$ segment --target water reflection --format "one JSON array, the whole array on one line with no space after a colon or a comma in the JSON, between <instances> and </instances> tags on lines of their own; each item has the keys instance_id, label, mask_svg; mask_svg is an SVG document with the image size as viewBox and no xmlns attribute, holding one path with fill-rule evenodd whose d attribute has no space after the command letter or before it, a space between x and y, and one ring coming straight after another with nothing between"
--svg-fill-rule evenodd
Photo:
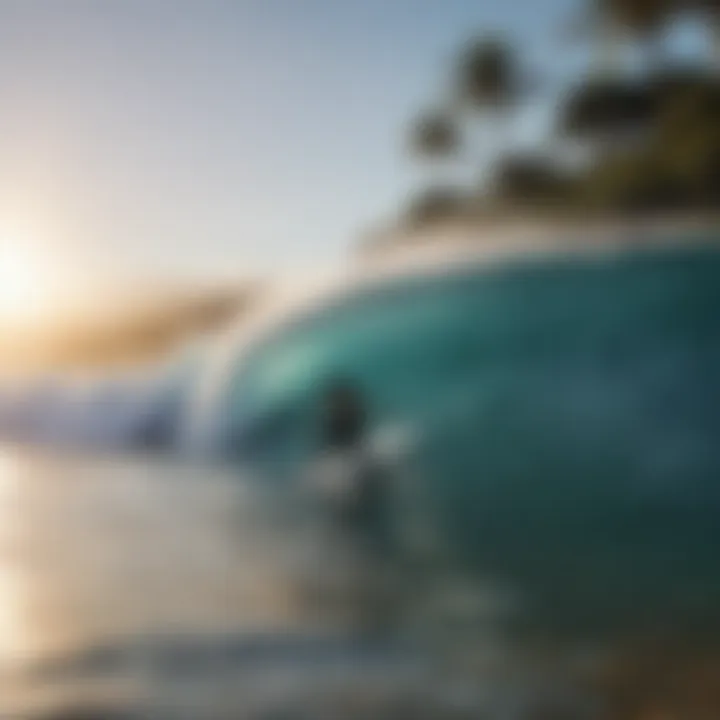
<instances>
[{"instance_id":1,"label":"water reflection","mask_svg":"<svg viewBox=\"0 0 720 720\"><path fill-rule=\"evenodd\" d=\"M98 691L97 673L128 701L148 684L148 668L167 676L161 684L154 676L153 693L161 693L160 686L179 682L183 656L197 667L235 668L249 639L259 632L286 639L332 629L329 614L323 621L302 609L302 573L309 577L310 534L289 532L287 505L234 474L100 460L84 463L70 457L3 455L0 477L0 519L3 535L0 596L5 683L15 676L14 691L26 687L25 703L43 696L49 685L51 698L80 692L77 683L89 673L93 692ZM53 666L66 669L58 676L37 671ZM271 653L289 659L288 648L276 647ZM199 684L190 693L203 697ZM228 638L235 638L236 649L227 646ZM228 662L228 653L235 656L235 666ZM13 695L6 686L5 701Z\"/></svg>"},{"instance_id":2,"label":"water reflection","mask_svg":"<svg viewBox=\"0 0 720 720\"><path fill-rule=\"evenodd\" d=\"M3 665L0 674L0 715L20 720L42 718L307 718L477 718L528 718L543 709L553 718L646 717L640 714L598 714L604 702L627 703L649 677L679 679L676 656L683 672L700 664L710 687L719 676L711 659L693 646L644 650L646 656L617 655L614 648L575 637L529 639L513 634L505 619L526 600L493 583L462 575L438 546L427 556L410 551L392 565L365 563L347 545L329 535L313 498L292 487L258 482L238 471L137 461L93 460L6 451L0 461L0 639Z\"/></svg>"},{"instance_id":3,"label":"water reflection","mask_svg":"<svg viewBox=\"0 0 720 720\"><path fill-rule=\"evenodd\" d=\"M53 462L51 473L45 458L26 459L14 468L18 492L14 560L24 574L29 596L25 603L42 646L31 643L25 653L46 655L102 637L184 629L221 631L238 622L248 626L271 619L281 622L291 611L266 558L261 556L263 546L252 533L261 513L252 511L248 501L240 503L241 494L237 479L202 477L197 480L177 470L164 474L149 467L121 466L107 460L96 463Z\"/></svg>"},{"instance_id":4,"label":"water reflection","mask_svg":"<svg viewBox=\"0 0 720 720\"><path fill-rule=\"evenodd\" d=\"M20 505L19 501L20 485L20 468L15 458L10 453L2 453L0 457L0 668L10 665L23 655L28 643L27 628L24 615L24 609L27 603L24 594L23 579L18 564L16 549Z\"/></svg>"},{"instance_id":5,"label":"water reflection","mask_svg":"<svg viewBox=\"0 0 720 720\"><path fill-rule=\"evenodd\" d=\"M399 702L426 704L431 694L457 693L457 678L442 692L438 689L439 672L414 632L396 632L401 626L420 628L429 617L407 611L414 604L399 600L418 591L398 575L389 583L386 568L365 564L342 543L332 543L311 499L290 488L259 483L236 472L196 467L170 467L157 463L86 459L5 452L0 473L0 525L3 532L0 597L3 666L0 708L11 717L50 717L61 708L75 708L68 717L85 717L79 708L101 707L103 717L117 707L155 718L160 709L171 717L265 717L267 710L297 707L324 716L351 702L359 716ZM384 624L368 625L368 610L385 618Z\"/></svg>"}]
</instances>

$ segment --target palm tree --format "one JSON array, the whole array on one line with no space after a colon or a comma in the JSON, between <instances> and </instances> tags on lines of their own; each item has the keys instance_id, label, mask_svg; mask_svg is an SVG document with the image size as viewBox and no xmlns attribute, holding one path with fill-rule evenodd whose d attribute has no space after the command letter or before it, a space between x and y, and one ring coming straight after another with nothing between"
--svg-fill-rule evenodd
<instances>
[{"instance_id":1,"label":"palm tree","mask_svg":"<svg viewBox=\"0 0 720 720\"><path fill-rule=\"evenodd\" d=\"M458 188L447 185L435 185L427 188L414 198L407 209L405 215L405 222L412 227L420 228L460 218L466 208L466 198Z\"/></svg>"},{"instance_id":2,"label":"palm tree","mask_svg":"<svg viewBox=\"0 0 720 720\"><path fill-rule=\"evenodd\" d=\"M484 37L469 43L460 54L455 70L453 95L459 111L471 111L475 124L478 119L491 121L490 135L477 144L480 157L476 159L477 166L483 168L493 164L508 143L508 137L512 130L510 115L524 91L525 74L521 70L511 44L498 37ZM474 125L481 132L488 129L484 123Z\"/></svg>"},{"instance_id":3,"label":"palm tree","mask_svg":"<svg viewBox=\"0 0 720 720\"><path fill-rule=\"evenodd\" d=\"M487 37L472 43L461 54L456 71L456 89L460 101L471 107L485 111L489 109L499 110L506 109L516 99L520 84L520 74L515 57L509 44L499 38Z\"/></svg>"},{"instance_id":4,"label":"palm tree","mask_svg":"<svg viewBox=\"0 0 720 720\"><path fill-rule=\"evenodd\" d=\"M621 60L623 43L629 39L643 44L647 50L651 65L657 65L661 49L659 41L662 31L674 13L679 0L593 0L576 25L580 25L580 35L594 35L598 56L595 63L595 72L602 80L615 79L622 73Z\"/></svg>"},{"instance_id":5,"label":"palm tree","mask_svg":"<svg viewBox=\"0 0 720 720\"><path fill-rule=\"evenodd\" d=\"M456 165L455 161L461 146L461 136L458 124L449 112L433 111L419 117L410 129L410 149L415 156L429 166L430 173L423 182L424 187L412 201L405 214L406 220L413 226L424 226L450 217L458 210L460 203L456 191L452 188Z\"/></svg>"},{"instance_id":6,"label":"palm tree","mask_svg":"<svg viewBox=\"0 0 720 720\"><path fill-rule=\"evenodd\" d=\"M418 157L434 161L450 159L460 149L460 136L457 125L449 114L438 112L433 112L420 117L415 123L411 129L410 141L411 149Z\"/></svg>"},{"instance_id":7,"label":"palm tree","mask_svg":"<svg viewBox=\"0 0 720 720\"><path fill-rule=\"evenodd\" d=\"M580 86L571 92L559 116L560 131L563 135L590 142L606 148L651 127L656 119L658 109L656 94L651 87L619 79L615 80L608 79L591 81Z\"/></svg>"},{"instance_id":8,"label":"palm tree","mask_svg":"<svg viewBox=\"0 0 720 720\"><path fill-rule=\"evenodd\" d=\"M712 51L714 67L716 71L720 70L720 0L675 0L676 9L681 12L686 11L698 14L709 20L712 36Z\"/></svg>"},{"instance_id":9,"label":"palm tree","mask_svg":"<svg viewBox=\"0 0 720 720\"><path fill-rule=\"evenodd\" d=\"M596 0L600 13L613 20L622 28L637 37L645 37L659 31L668 19L676 4L676 0Z\"/></svg>"},{"instance_id":10,"label":"palm tree","mask_svg":"<svg viewBox=\"0 0 720 720\"><path fill-rule=\"evenodd\" d=\"M713 38L713 52L716 68L720 67L720 0L595 0L595 17L612 26L618 31L629 35L634 39L642 41L649 47L657 62L659 34L675 16L689 13L699 15L709 23Z\"/></svg>"}]
</instances>

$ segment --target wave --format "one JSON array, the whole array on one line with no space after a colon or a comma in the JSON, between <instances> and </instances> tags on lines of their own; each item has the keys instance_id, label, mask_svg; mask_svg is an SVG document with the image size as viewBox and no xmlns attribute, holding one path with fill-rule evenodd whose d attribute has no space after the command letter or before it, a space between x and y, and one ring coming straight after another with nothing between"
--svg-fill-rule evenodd
<instances>
[{"instance_id":1,"label":"wave","mask_svg":"<svg viewBox=\"0 0 720 720\"><path fill-rule=\"evenodd\" d=\"M76 378L68 375L42 378L24 385L10 384L0 388L0 442L25 444L83 450L143 450L169 448L175 444L178 424L184 401L192 383L192 364L185 355L167 363L121 374Z\"/></svg>"}]
</instances>

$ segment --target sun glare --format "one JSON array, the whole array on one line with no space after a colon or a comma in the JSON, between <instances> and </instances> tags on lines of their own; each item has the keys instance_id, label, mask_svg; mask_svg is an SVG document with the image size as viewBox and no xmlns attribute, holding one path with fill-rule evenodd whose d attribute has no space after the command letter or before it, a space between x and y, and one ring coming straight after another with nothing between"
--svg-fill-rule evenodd
<instances>
[{"instance_id":1,"label":"sun glare","mask_svg":"<svg viewBox=\"0 0 720 720\"><path fill-rule=\"evenodd\" d=\"M21 324L40 320L48 310L49 292L47 269L40 256L23 246L16 244L0 244L0 322L5 323Z\"/></svg>"}]
</instances>

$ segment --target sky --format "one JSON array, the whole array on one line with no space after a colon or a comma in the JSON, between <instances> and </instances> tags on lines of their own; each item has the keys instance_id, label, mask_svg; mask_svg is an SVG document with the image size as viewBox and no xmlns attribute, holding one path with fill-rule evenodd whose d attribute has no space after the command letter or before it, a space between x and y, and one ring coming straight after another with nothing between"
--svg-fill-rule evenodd
<instances>
[{"instance_id":1,"label":"sky","mask_svg":"<svg viewBox=\"0 0 720 720\"><path fill-rule=\"evenodd\" d=\"M505 31L520 42L526 59L541 71L556 67L563 25L579 2L572 0L149 0L0 0L0 248L20 245L53 267L54 276L81 287L116 281L228 278L258 271L307 267L347 253L363 232L393 214L420 178L403 142L408 123L438 97L454 53L474 32ZM527 116L526 136L539 132L541 120Z\"/></svg>"}]
</instances>

